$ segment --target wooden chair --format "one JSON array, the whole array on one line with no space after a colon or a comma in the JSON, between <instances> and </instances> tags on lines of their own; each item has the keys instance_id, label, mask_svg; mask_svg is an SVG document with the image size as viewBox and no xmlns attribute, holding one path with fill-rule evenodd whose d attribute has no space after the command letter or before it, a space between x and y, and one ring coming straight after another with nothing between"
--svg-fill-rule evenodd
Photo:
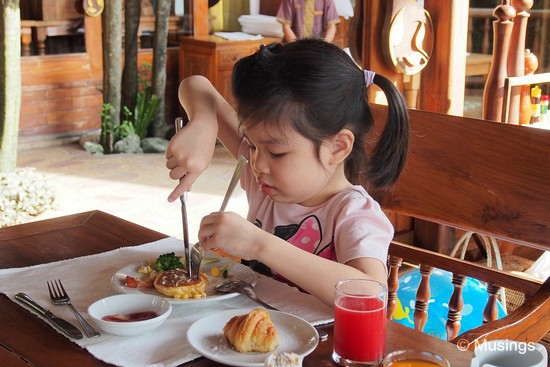
<instances>
[{"instance_id":1,"label":"wooden chair","mask_svg":"<svg viewBox=\"0 0 550 367\"><path fill-rule=\"evenodd\" d=\"M481 234L542 250L550 250L550 190L550 131L415 110L410 110L411 134L409 154L404 171L393 191L371 192L388 213L405 215L458 229ZM402 243L407 233L398 233L390 247L388 260L389 276L388 316L392 317L395 306L399 267L404 261L419 265L423 280L418 290L414 316L415 328L422 330L426 321L430 296L429 277L434 267L450 271L453 275L454 292L450 300L447 327L448 340L455 343L466 339L472 349L479 341L503 338L524 341L538 341L550 331L550 280L538 281L420 248L411 240L409 244ZM460 322L463 303L462 287L465 275L488 283L489 300L484 312L484 325L460 335ZM502 287L525 293L526 300L520 307L503 318L495 321L497 292ZM378 105L375 110L376 120L385 121L386 108Z\"/></svg>"}]
</instances>

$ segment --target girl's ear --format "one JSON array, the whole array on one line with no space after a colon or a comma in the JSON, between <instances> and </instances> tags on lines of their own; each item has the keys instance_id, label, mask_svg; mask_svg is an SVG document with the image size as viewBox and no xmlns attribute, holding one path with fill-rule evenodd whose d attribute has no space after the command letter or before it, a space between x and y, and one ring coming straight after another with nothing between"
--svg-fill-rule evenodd
<instances>
[{"instance_id":1,"label":"girl's ear","mask_svg":"<svg viewBox=\"0 0 550 367\"><path fill-rule=\"evenodd\" d=\"M350 130L346 129L341 129L331 140L331 156L329 162L331 164L337 165L343 162L348 156L352 152L353 144L355 139L354 135Z\"/></svg>"}]
</instances>

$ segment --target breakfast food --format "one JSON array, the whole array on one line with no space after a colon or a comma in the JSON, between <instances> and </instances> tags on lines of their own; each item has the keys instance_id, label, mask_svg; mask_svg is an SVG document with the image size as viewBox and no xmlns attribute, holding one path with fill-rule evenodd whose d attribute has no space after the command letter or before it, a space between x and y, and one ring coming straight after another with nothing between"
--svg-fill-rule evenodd
<instances>
[{"instance_id":1,"label":"breakfast food","mask_svg":"<svg viewBox=\"0 0 550 367\"><path fill-rule=\"evenodd\" d=\"M284 352L282 353L275 353L270 355L266 358L264 366L267 367L302 367L302 359L298 354L290 352Z\"/></svg>"},{"instance_id":2,"label":"breakfast food","mask_svg":"<svg viewBox=\"0 0 550 367\"><path fill-rule=\"evenodd\" d=\"M203 258L201 266L208 265L202 268L205 271L199 271L199 279L195 281L190 281L182 261L182 257L178 256L173 252L161 254L157 259L150 259L139 264L134 275L125 274L123 281L124 286L130 288L154 288L160 294L181 300L205 298L213 290L206 287L212 279L217 282L216 278L224 278L226 279L234 277L230 273L231 268L235 262L228 260L222 263L219 257ZM217 266L210 265L219 262L221 263Z\"/></svg>"},{"instance_id":3,"label":"breakfast food","mask_svg":"<svg viewBox=\"0 0 550 367\"><path fill-rule=\"evenodd\" d=\"M164 295L178 299L194 299L206 297L205 289L208 282L208 278L206 274L202 272L199 272L199 278L196 280L189 279L185 270L181 269L171 269L173 270L160 271L157 275L154 281L154 286L158 292Z\"/></svg>"},{"instance_id":4,"label":"breakfast food","mask_svg":"<svg viewBox=\"0 0 550 367\"><path fill-rule=\"evenodd\" d=\"M237 351L242 353L253 352L258 352L265 353L273 351L279 345L279 337L278 332L270 317L269 313L266 310L258 308L253 310L247 314L243 315L235 316L228 321L223 329L224 335L230 343Z\"/></svg>"}]
</instances>

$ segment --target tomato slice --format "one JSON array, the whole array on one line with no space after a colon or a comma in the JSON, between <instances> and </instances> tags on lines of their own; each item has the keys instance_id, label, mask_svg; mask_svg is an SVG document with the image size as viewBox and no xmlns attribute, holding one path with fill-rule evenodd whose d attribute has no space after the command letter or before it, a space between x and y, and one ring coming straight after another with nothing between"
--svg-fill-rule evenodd
<instances>
[{"instance_id":1,"label":"tomato slice","mask_svg":"<svg viewBox=\"0 0 550 367\"><path fill-rule=\"evenodd\" d=\"M139 280L131 276L127 275L125 281L125 285L126 287L137 288L139 284Z\"/></svg>"}]
</instances>

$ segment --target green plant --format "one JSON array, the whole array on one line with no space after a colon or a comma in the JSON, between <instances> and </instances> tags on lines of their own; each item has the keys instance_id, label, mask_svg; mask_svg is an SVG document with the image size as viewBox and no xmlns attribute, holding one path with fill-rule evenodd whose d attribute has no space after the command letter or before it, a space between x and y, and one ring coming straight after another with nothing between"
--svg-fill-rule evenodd
<instances>
[{"instance_id":1,"label":"green plant","mask_svg":"<svg viewBox=\"0 0 550 367\"><path fill-rule=\"evenodd\" d=\"M120 125L116 129L117 139L122 139L132 134L137 134L135 130L132 118L132 113L127 106L123 106L123 112L124 118Z\"/></svg>"},{"instance_id":2,"label":"green plant","mask_svg":"<svg viewBox=\"0 0 550 367\"><path fill-rule=\"evenodd\" d=\"M132 134L138 135L140 139L145 138L148 130L154 118L160 104L160 98L151 92L151 88L148 81L143 75L151 70L151 65L144 63L141 71L138 75L138 81L140 88L136 96L136 104L133 112L126 106L122 106L123 119L120 125L113 125L111 118L113 107L110 103L103 103L101 114L101 137L100 142L103 147L105 153L109 153L113 152L114 144L116 141L124 138Z\"/></svg>"},{"instance_id":3,"label":"green plant","mask_svg":"<svg viewBox=\"0 0 550 367\"><path fill-rule=\"evenodd\" d=\"M160 102L160 98L152 93L150 84L148 79L150 76L152 69L152 65L148 63L142 63L140 71L138 74L138 80L139 90L136 96L136 103L132 120L135 133L141 138L145 137L158 109Z\"/></svg>"},{"instance_id":4,"label":"green plant","mask_svg":"<svg viewBox=\"0 0 550 367\"><path fill-rule=\"evenodd\" d=\"M141 138L144 138L146 135L149 127L152 123L160 102L160 98L151 92L151 89L148 85L144 90L138 93L136 99L136 105L134 115L133 126L137 135Z\"/></svg>"},{"instance_id":5,"label":"green plant","mask_svg":"<svg viewBox=\"0 0 550 367\"><path fill-rule=\"evenodd\" d=\"M136 134L142 139L146 137L148 129L153 120L159 105L160 99L155 95L150 92L150 88L148 87L143 91L138 92L136 99L136 106L133 114L127 106L122 106L124 118L120 125L121 126L113 126L106 123L106 129L109 130L108 125L112 127L111 132L114 132L116 140L122 139L132 134Z\"/></svg>"}]
</instances>

